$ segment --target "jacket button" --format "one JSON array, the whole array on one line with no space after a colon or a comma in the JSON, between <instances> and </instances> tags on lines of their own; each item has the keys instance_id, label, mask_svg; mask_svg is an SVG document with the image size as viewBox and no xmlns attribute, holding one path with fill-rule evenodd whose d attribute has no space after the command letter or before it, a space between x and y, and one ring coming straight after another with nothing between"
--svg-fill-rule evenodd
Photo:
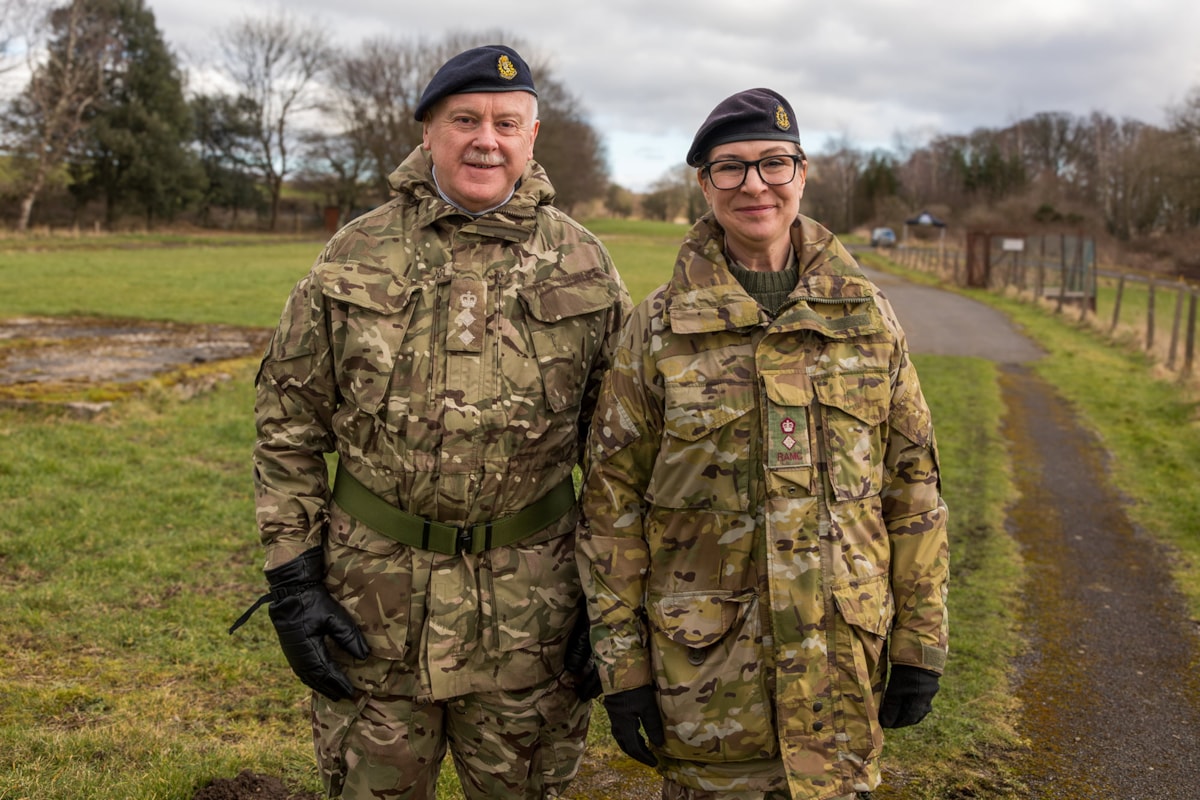
<instances>
[{"instance_id":1,"label":"jacket button","mask_svg":"<svg viewBox=\"0 0 1200 800\"><path fill-rule=\"evenodd\" d=\"M812 727L814 731L818 731L822 730L824 726L822 722L818 721L814 722Z\"/></svg>"},{"instance_id":2,"label":"jacket button","mask_svg":"<svg viewBox=\"0 0 1200 800\"><path fill-rule=\"evenodd\" d=\"M820 712L823 708L823 704L819 701L813 703L812 710L815 712Z\"/></svg>"},{"instance_id":3,"label":"jacket button","mask_svg":"<svg viewBox=\"0 0 1200 800\"><path fill-rule=\"evenodd\" d=\"M706 656L705 651L697 649L689 649L687 658L689 663L693 666L698 666L704 663Z\"/></svg>"}]
</instances>

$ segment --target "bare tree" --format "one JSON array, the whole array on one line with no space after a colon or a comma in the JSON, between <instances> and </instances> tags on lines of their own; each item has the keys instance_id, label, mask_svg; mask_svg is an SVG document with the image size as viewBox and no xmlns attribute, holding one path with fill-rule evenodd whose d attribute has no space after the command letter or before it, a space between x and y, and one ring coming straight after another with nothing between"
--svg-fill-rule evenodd
<instances>
[{"instance_id":1,"label":"bare tree","mask_svg":"<svg viewBox=\"0 0 1200 800\"><path fill-rule=\"evenodd\" d=\"M89 112L104 96L103 68L109 49L108 23L98 16L96 6L83 0L75 0L69 4L53 10L43 18L42 33L48 33L48 45L40 51L44 60L30 64L31 77L27 86L10 104L6 125L20 180L21 189L17 231L27 230L35 202L53 173L62 167L72 147L84 129Z\"/></svg>"},{"instance_id":2,"label":"bare tree","mask_svg":"<svg viewBox=\"0 0 1200 800\"><path fill-rule=\"evenodd\" d=\"M366 40L361 47L335 61L330 73L331 93L327 109L334 123L359 151L369 156L374 184L380 197L386 197L388 175L421 141L421 124L412 117L425 84L437 66L421 52L425 46L407 44L391 38L378 37Z\"/></svg>"},{"instance_id":3,"label":"bare tree","mask_svg":"<svg viewBox=\"0 0 1200 800\"><path fill-rule=\"evenodd\" d=\"M1172 183L1173 207L1178 226L1184 228L1200 228L1200 85L1192 88L1185 99L1179 106L1169 109L1170 129L1175 145L1175 165Z\"/></svg>"},{"instance_id":4,"label":"bare tree","mask_svg":"<svg viewBox=\"0 0 1200 800\"><path fill-rule=\"evenodd\" d=\"M292 183L303 189L320 192L324 196L326 206L335 206L338 210L341 223L347 220L363 206L364 178L373 172L373 159L354 138L346 135L315 130L310 130L302 136L302 152L303 164L294 177Z\"/></svg>"},{"instance_id":5,"label":"bare tree","mask_svg":"<svg viewBox=\"0 0 1200 800\"><path fill-rule=\"evenodd\" d=\"M540 117L543 125L535 146L535 157L547 172L555 188L556 196L555 204L570 213L583 202L604 196L607 185L607 166L604 148L598 133L588 122L578 100L557 80L545 76L538 83Z\"/></svg>"},{"instance_id":6,"label":"bare tree","mask_svg":"<svg viewBox=\"0 0 1200 800\"><path fill-rule=\"evenodd\" d=\"M862 151L856 148L847 133L842 133L838 137L829 139L821 156L811 159L812 187L810 202L814 213L820 221L836 231L850 231L858 221L855 205L856 188L863 169L865 159Z\"/></svg>"},{"instance_id":7,"label":"bare tree","mask_svg":"<svg viewBox=\"0 0 1200 800\"><path fill-rule=\"evenodd\" d=\"M314 23L302 23L283 11L262 17L244 19L230 28L222 39L223 71L243 95L251 100L257 109L255 122L257 149L254 166L259 171L267 185L271 200L269 227L275 230L282 187L290 168L289 154L297 138L298 116L319 109L317 80L329 62L330 53L325 32Z\"/></svg>"},{"instance_id":8,"label":"bare tree","mask_svg":"<svg viewBox=\"0 0 1200 800\"><path fill-rule=\"evenodd\" d=\"M1021 154L1031 177L1057 181L1068 178L1077 163L1081 136L1079 120L1064 112L1042 112L1018 123L1015 128L1019 136Z\"/></svg>"}]
</instances>

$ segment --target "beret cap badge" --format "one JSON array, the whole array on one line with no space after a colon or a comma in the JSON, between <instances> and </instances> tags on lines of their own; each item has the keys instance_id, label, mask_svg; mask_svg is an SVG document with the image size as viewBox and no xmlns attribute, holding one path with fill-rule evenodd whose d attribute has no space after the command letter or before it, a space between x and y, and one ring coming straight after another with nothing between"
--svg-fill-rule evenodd
<instances>
[{"instance_id":1,"label":"beret cap badge","mask_svg":"<svg viewBox=\"0 0 1200 800\"><path fill-rule=\"evenodd\" d=\"M784 108L782 104L776 105L775 114L775 125L781 130L786 131L791 128L791 123L787 112Z\"/></svg>"},{"instance_id":2,"label":"beret cap badge","mask_svg":"<svg viewBox=\"0 0 1200 800\"><path fill-rule=\"evenodd\" d=\"M485 92L526 92L536 97L537 93L529 66L515 50L503 45L486 45L467 50L447 60L436 72L426 87L413 113L413 119L424 122L427 113L442 99L450 95Z\"/></svg>"},{"instance_id":3,"label":"beret cap badge","mask_svg":"<svg viewBox=\"0 0 1200 800\"><path fill-rule=\"evenodd\" d=\"M739 92L721 101L710 113L696 133L686 159L690 166L701 167L713 148L726 143L761 140L791 142L800 148L800 140L794 121L795 112L787 100L777 92L766 88L756 88Z\"/></svg>"}]
</instances>

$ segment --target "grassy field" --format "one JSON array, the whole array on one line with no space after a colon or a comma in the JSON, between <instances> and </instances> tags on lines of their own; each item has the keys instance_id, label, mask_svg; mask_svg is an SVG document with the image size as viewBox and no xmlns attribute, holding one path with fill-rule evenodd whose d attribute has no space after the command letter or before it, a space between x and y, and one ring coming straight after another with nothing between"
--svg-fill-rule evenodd
<instances>
[{"instance_id":1,"label":"grassy field","mask_svg":"<svg viewBox=\"0 0 1200 800\"><path fill-rule=\"evenodd\" d=\"M317 789L306 719L306 691L288 672L264 613L230 638L227 625L263 587L252 508L249 466L253 361L233 365L233 380L188 401L162 386L85 423L50 411L0 409L0 637L7 658L0 660L0 799L81 800L186 800L205 782L247 770L281 776L296 790ZM925 357L916 359L937 423L952 536L952 653L935 714L925 724L889 734L885 757L886 782L904 786L902 798L1007 797L1003 754L1018 744L1010 725L1014 701L1007 691L1007 662L1021 647L1008 614L1022 580L1021 561L1003 529L1003 510L1011 492L999 427L1002 409L993 365L976 359ZM0 315L82 313L272 326L289 286L304 273L321 242L203 241L182 244L8 249L0 240ZM1160 447L1136 431L1178 431L1185 406L1160 400L1143 363L1090 343L1089 335L1053 319L1024 321L1032 335L1065 342L1057 359L1068 375L1046 374L1082 403L1116 373L1147 389L1133 396L1109 388L1129 431L1120 468L1138 470L1137 453ZM608 245L636 301L667 278L683 226L603 221L592 226ZM1154 508L1141 510L1148 525L1196 531L1194 487L1161 496L1161 472L1126 485L1160 499ZM604 765L620 759L597 709L589 758ZM1193 451L1180 444L1175 485L1195 477ZM1113 422L1100 406L1097 427ZM453 779L447 776L445 796L454 796Z\"/></svg>"}]
</instances>

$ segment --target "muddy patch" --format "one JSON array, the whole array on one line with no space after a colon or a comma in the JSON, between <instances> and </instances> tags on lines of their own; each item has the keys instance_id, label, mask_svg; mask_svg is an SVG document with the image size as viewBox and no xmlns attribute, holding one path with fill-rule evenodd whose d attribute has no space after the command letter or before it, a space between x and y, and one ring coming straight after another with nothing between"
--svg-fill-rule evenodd
<instances>
[{"instance_id":1,"label":"muddy patch","mask_svg":"<svg viewBox=\"0 0 1200 800\"><path fill-rule=\"evenodd\" d=\"M261 355L269 338L270 330L208 324L193 325L158 321L103 318L18 317L0 321L0 400L13 403L103 404L138 391L151 381L194 389L222 380L221 367L229 361Z\"/></svg>"},{"instance_id":2,"label":"muddy patch","mask_svg":"<svg viewBox=\"0 0 1200 800\"><path fill-rule=\"evenodd\" d=\"M319 795L311 793L291 793L278 778L258 774L245 770L233 779L215 779L193 795L193 800L244 800L252 797L258 800L319 800Z\"/></svg>"}]
</instances>

